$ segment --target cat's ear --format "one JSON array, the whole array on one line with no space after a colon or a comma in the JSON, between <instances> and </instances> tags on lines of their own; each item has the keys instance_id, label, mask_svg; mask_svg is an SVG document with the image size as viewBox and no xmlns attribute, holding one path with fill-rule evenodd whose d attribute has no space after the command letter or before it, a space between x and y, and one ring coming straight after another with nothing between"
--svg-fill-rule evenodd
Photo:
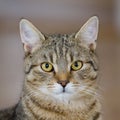
<instances>
[{"instance_id":1,"label":"cat's ear","mask_svg":"<svg viewBox=\"0 0 120 120\"><path fill-rule=\"evenodd\" d=\"M94 16L90 18L82 27L75 36L75 38L81 39L79 40L86 45L88 46L86 47L88 47L92 50L94 51L96 48L96 42L98 34L98 32L99 22L98 17Z\"/></svg>"},{"instance_id":2,"label":"cat's ear","mask_svg":"<svg viewBox=\"0 0 120 120\"><path fill-rule=\"evenodd\" d=\"M36 48L39 46L40 46L41 42L46 39L45 38L44 36L32 23L25 19L23 19L21 20L19 26L20 24L20 32L21 40L24 45L24 49L26 53L27 52L32 53L35 49Z\"/></svg>"}]
</instances>

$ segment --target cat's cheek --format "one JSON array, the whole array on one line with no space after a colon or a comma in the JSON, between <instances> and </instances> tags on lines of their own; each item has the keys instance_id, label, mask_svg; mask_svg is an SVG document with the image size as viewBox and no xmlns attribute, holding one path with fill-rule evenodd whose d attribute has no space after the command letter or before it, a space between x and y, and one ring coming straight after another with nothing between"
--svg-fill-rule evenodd
<instances>
[{"instance_id":1,"label":"cat's cheek","mask_svg":"<svg viewBox=\"0 0 120 120\"><path fill-rule=\"evenodd\" d=\"M75 92L75 88L73 87L73 83L70 83L66 86L65 91L70 94L74 94Z\"/></svg>"},{"instance_id":2,"label":"cat's cheek","mask_svg":"<svg viewBox=\"0 0 120 120\"><path fill-rule=\"evenodd\" d=\"M44 94L48 94L49 93L47 89L45 88L47 87L41 87L40 85L39 89L41 93L42 92Z\"/></svg>"},{"instance_id":3,"label":"cat's cheek","mask_svg":"<svg viewBox=\"0 0 120 120\"><path fill-rule=\"evenodd\" d=\"M60 84L56 83L55 82L53 89L51 91L52 93L57 95L58 94L62 93L63 92L63 88Z\"/></svg>"}]
</instances>

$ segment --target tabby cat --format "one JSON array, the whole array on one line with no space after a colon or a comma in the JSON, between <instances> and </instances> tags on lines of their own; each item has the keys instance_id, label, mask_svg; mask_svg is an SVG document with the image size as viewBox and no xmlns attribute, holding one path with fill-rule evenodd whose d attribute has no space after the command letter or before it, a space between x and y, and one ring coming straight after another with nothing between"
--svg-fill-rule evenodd
<instances>
[{"instance_id":1,"label":"tabby cat","mask_svg":"<svg viewBox=\"0 0 120 120\"><path fill-rule=\"evenodd\" d=\"M99 22L97 17L95 15L89 19L77 33L72 34L68 35L66 34L44 35L31 23L25 19L20 20L20 30L21 40L24 46L25 56L25 79L22 93L21 98L18 104L12 108L6 110L0 111L0 120L102 120L101 113L101 106L97 92L98 87L97 83L98 73L98 64L96 54L96 43L98 32L98 26Z\"/></svg>"}]
</instances>

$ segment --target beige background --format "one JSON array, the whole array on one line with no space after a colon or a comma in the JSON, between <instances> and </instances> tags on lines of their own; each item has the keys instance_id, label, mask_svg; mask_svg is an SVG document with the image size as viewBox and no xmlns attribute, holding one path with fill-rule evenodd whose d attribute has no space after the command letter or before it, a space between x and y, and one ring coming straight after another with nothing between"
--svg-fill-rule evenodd
<instances>
[{"instance_id":1,"label":"beige background","mask_svg":"<svg viewBox=\"0 0 120 120\"><path fill-rule=\"evenodd\" d=\"M24 55L22 45L20 40L19 31L18 25L21 18L26 18L33 22L37 26L41 32L46 33L69 33L77 31L88 18L94 15L98 15L100 20L100 30L98 38L98 46L97 50L99 55L101 72L100 73L101 86L104 90L103 94L105 99L104 103L104 107L106 112L104 112L105 116L104 120L120 120L120 82L119 78L120 70L120 42L119 38L120 30L120 0L61 0L0 0L0 109L10 106L14 105L19 100L20 94L22 87L22 81L24 80L23 65L23 61Z\"/></svg>"}]
</instances>

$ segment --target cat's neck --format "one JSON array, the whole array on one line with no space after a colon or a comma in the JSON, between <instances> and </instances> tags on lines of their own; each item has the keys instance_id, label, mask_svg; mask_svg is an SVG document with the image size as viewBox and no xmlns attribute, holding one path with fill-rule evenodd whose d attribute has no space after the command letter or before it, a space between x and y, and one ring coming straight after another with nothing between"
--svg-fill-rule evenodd
<instances>
[{"instance_id":1,"label":"cat's neck","mask_svg":"<svg viewBox=\"0 0 120 120\"><path fill-rule=\"evenodd\" d=\"M58 101L54 99L49 98L41 93L41 94L38 95L40 96L35 95L35 94L31 96L26 92L23 95L23 96L21 100L23 109L25 112L25 113L27 116L36 120L39 118L43 119L44 118L48 119L46 117L50 118L50 120L55 120L55 118L59 120L61 118L63 120L64 120L68 119L68 114L72 113L69 116L74 117L69 119L71 120L78 118L81 118L81 120L88 120L84 117L88 117L84 115L84 114L88 112L88 106L90 106L96 101L92 99L91 98L91 102L89 98L88 103L89 104L85 105L83 100L83 102L75 101L69 101L68 103L63 101L64 102ZM81 113L81 111L84 111L84 113Z\"/></svg>"}]
</instances>

